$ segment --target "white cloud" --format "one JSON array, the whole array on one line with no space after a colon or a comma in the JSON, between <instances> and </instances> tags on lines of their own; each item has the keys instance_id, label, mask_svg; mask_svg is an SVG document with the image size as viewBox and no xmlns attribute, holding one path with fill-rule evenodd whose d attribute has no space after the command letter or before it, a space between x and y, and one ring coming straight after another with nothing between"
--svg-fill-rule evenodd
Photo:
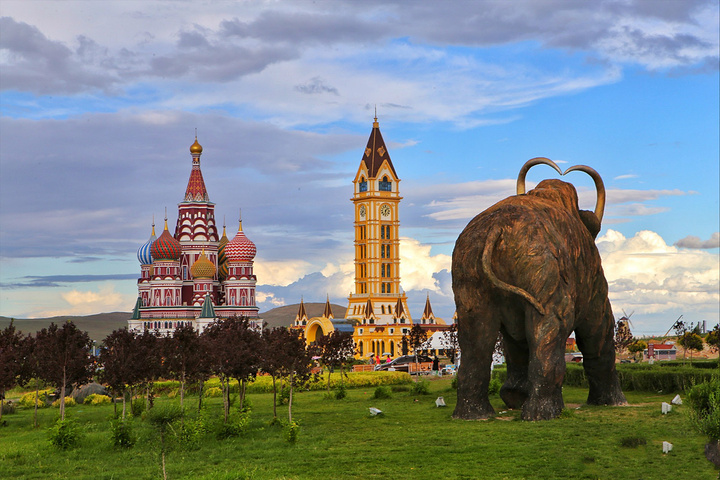
<instances>
[{"instance_id":1,"label":"white cloud","mask_svg":"<svg viewBox=\"0 0 720 480\"><path fill-rule=\"evenodd\" d=\"M67 306L61 306L57 308L53 307L36 310L31 313L32 317L72 316L73 315L88 315L106 312L126 311L134 305L136 295L129 295L117 292L115 284L107 283L99 286L98 290L79 290L75 289L65 292L60 293L61 301L54 302L57 306L64 302Z\"/></svg>"},{"instance_id":2,"label":"white cloud","mask_svg":"<svg viewBox=\"0 0 720 480\"><path fill-rule=\"evenodd\" d=\"M604 272L609 284L610 296L614 309L636 310L645 314L668 314L679 309L689 318L717 320L720 301L720 256L706 251L682 249L668 245L660 235L651 231L641 231L629 239L616 231L610 230L596 241L603 260Z\"/></svg>"},{"instance_id":3,"label":"white cloud","mask_svg":"<svg viewBox=\"0 0 720 480\"><path fill-rule=\"evenodd\" d=\"M315 270L311 264L303 260L289 260L271 261L256 257L254 265L254 272L259 281L262 285L286 286L296 281L305 275Z\"/></svg>"},{"instance_id":4,"label":"white cloud","mask_svg":"<svg viewBox=\"0 0 720 480\"><path fill-rule=\"evenodd\" d=\"M442 293L440 286L437 281L433 278L433 274L437 273L443 270L450 270L451 266L451 256L443 254L431 255L431 246L422 244L413 238L403 237L400 240L400 251L401 263L400 270L402 288L407 291L412 290L429 290L438 293Z\"/></svg>"}]
</instances>

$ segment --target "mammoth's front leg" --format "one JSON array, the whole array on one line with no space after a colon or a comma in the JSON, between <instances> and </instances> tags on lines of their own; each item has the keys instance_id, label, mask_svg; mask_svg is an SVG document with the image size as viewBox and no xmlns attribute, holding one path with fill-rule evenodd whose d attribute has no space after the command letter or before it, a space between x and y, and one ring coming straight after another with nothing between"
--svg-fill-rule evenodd
<instances>
[{"instance_id":1,"label":"mammoth's front leg","mask_svg":"<svg viewBox=\"0 0 720 480\"><path fill-rule=\"evenodd\" d=\"M564 349L567 337L557 312L552 312L547 315L541 315L532 308L527 315L528 340L530 355L528 370L529 396L523 407L521 416L522 420L545 420L557 417L561 412L564 406L562 395L562 387L565 371Z\"/></svg>"},{"instance_id":2,"label":"mammoth's front leg","mask_svg":"<svg viewBox=\"0 0 720 480\"><path fill-rule=\"evenodd\" d=\"M456 303L458 303L458 338L462 354L458 375L457 403L453 414L454 418L469 420L483 419L493 416L495 412L488 399L488 390L491 373L491 360L499 325L490 311L486 308L481 309L479 305L469 308L464 308L457 302L458 296L456 291Z\"/></svg>"}]
</instances>

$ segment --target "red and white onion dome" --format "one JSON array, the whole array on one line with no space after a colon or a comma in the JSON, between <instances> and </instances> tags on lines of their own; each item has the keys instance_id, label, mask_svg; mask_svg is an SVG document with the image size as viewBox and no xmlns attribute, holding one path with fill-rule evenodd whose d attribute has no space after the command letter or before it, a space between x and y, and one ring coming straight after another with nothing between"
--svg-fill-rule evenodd
<instances>
[{"instance_id":1,"label":"red and white onion dome","mask_svg":"<svg viewBox=\"0 0 720 480\"><path fill-rule=\"evenodd\" d=\"M226 244L224 251L228 262L252 262L256 254L256 247L253 242L249 240L242 230L242 221L240 221L239 229L235 237Z\"/></svg>"},{"instance_id":2,"label":"red and white onion dome","mask_svg":"<svg viewBox=\"0 0 720 480\"><path fill-rule=\"evenodd\" d=\"M193 278L198 279L206 279L213 278L216 270L214 264L208 259L203 250L203 253L199 257L193 264L190 269Z\"/></svg>"},{"instance_id":3,"label":"red and white onion dome","mask_svg":"<svg viewBox=\"0 0 720 480\"><path fill-rule=\"evenodd\" d=\"M165 227L163 232L159 238L151 245L151 254L154 261L159 260L177 260L180 258L182 251L180 242L178 241L169 233L167 225L167 219L165 219Z\"/></svg>"}]
</instances>

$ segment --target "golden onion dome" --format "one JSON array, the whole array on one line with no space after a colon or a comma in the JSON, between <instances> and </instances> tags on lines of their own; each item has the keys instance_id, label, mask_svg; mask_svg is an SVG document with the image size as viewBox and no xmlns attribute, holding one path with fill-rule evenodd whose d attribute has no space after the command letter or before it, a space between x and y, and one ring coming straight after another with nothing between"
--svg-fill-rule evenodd
<instances>
[{"instance_id":1,"label":"golden onion dome","mask_svg":"<svg viewBox=\"0 0 720 480\"><path fill-rule=\"evenodd\" d=\"M199 279L204 278L213 278L215 274L216 270L214 264L206 256L204 251L199 257L193 264L190 269L193 278Z\"/></svg>"},{"instance_id":2,"label":"golden onion dome","mask_svg":"<svg viewBox=\"0 0 720 480\"><path fill-rule=\"evenodd\" d=\"M194 143L191 145L190 150L191 154L202 154L203 149L202 147L198 142L196 136Z\"/></svg>"}]
</instances>

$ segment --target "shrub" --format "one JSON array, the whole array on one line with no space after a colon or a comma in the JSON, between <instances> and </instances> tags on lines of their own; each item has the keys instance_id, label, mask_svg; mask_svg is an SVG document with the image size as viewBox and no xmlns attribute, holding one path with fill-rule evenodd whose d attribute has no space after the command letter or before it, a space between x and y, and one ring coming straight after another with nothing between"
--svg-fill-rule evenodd
<instances>
[{"instance_id":1,"label":"shrub","mask_svg":"<svg viewBox=\"0 0 720 480\"><path fill-rule=\"evenodd\" d=\"M411 387L409 386L411 385L393 385L391 386L390 387L391 391L396 393L403 392L409 392Z\"/></svg>"},{"instance_id":2,"label":"shrub","mask_svg":"<svg viewBox=\"0 0 720 480\"><path fill-rule=\"evenodd\" d=\"M146 405L145 398L136 398L131 401L130 406L131 414L134 416L140 416L145 410Z\"/></svg>"},{"instance_id":3,"label":"shrub","mask_svg":"<svg viewBox=\"0 0 720 480\"><path fill-rule=\"evenodd\" d=\"M23 395L19 401L19 405L23 407L33 408L35 405L35 391L29 392ZM37 403L39 408L43 408L48 406L47 403L48 395L53 392L53 389L48 389L44 390L40 390L38 393L38 399Z\"/></svg>"},{"instance_id":4,"label":"shrub","mask_svg":"<svg viewBox=\"0 0 720 480\"><path fill-rule=\"evenodd\" d=\"M187 450L195 450L201 447L201 439L207 430L203 417L179 419L174 421L172 425L173 439L176 444L181 448Z\"/></svg>"},{"instance_id":5,"label":"shrub","mask_svg":"<svg viewBox=\"0 0 720 480\"><path fill-rule=\"evenodd\" d=\"M69 396L65 397L65 407L72 407L77 405L73 397ZM53 402L52 403L52 407L59 408L60 406L61 401L62 400L58 399Z\"/></svg>"},{"instance_id":6,"label":"shrub","mask_svg":"<svg viewBox=\"0 0 720 480\"><path fill-rule=\"evenodd\" d=\"M163 430L175 420L183 416L183 412L179 405L170 404L168 405L160 406L150 409L147 413L146 418L153 424L154 424Z\"/></svg>"},{"instance_id":7,"label":"shrub","mask_svg":"<svg viewBox=\"0 0 720 480\"><path fill-rule=\"evenodd\" d=\"M340 384L338 388L336 389L335 394L335 399L339 400L344 399L347 395L345 387L343 384Z\"/></svg>"},{"instance_id":8,"label":"shrub","mask_svg":"<svg viewBox=\"0 0 720 480\"><path fill-rule=\"evenodd\" d=\"M414 383L411 388L411 394L416 395L425 395L429 394L429 381L425 380L421 380Z\"/></svg>"},{"instance_id":9,"label":"shrub","mask_svg":"<svg viewBox=\"0 0 720 480\"><path fill-rule=\"evenodd\" d=\"M380 386L375 389L374 393L373 398L378 399L388 399L392 397L391 391L390 387L386 386Z\"/></svg>"},{"instance_id":10,"label":"shrub","mask_svg":"<svg viewBox=\"0 0 720 480\"><path fill-rule=\"evenodd\" d=\"M296 421L292 421L284 427L284 435L286 440L290 443L296 443L299 433L300 429L300 425Z\"/></svg>"},{"instance_id":11,"label":"shrub","mask_svg":"<svg viewBox=\"0 0 720 480\"><path fill-rule=\"evenodd\" d=\"M227 423L222 423L216 437L220 440L239 436L247 430L250 422L250 415L247 413L237 413L230 416Z\"/></svg>"},{"instance_id":12,"label":"shrub","mask_svg":"<svg viewBox=\"0 0 720 480\"><path fill-rule=\"evenodd\" d=\"M248 414L252 411L253 407L252 401L249 397L245 396L243 400L242 414L243 413L248 413Z\"/></svg>"},{"instance_id":13,"label":"shrub","mask_svg":"<svg viewBox=\"0 0 720 480\"><path fill-rule=\"evenodd\" d=\"M114 447L119 448L130 448L136 443L136 438L133 434L131 421L127 419L117 418L112 420L111 421L111 440Z\"/></svg>"},{"instance_id":14,"label":"shrub","mask_svg":"<svg viewBox=\"0 0 720 480\"><path fill-rule=\"evenodd\" d=\"M9 414L13 414L16 412L16 408L14 403L9 401L2 404L2 414L4 415Z\"/></svg>"},{"instance_id":15,"label":"shrub","mask_svg":"<svg viewBox=\"0 0 720 480\"><path fill-rule=\"evenodd\" d=\"M621 440L621 446L627 448L635 448L641 445L647 445L647 440L643 437L634 436L632 437L626 437Z\"/></svg>"},{"instance_id":16,"label":"shrub","mask_svg":"<svg viewBox=\"0 0 720 480\"><path fill-rule=\"evenodd\" d=\"M83 403L86 405L91 405L95 406L100 405L107 404L111 403L111 399L107 395L97 394L91 394L86 397Z\"/></svg>"},{"instance_id":17,"label":"shrub","mask_svg":"<svg viewBox=\"0 0 720 480\"><path fill-rule=\"evenodd\" d=\"M213 387L206 389L206 390L204 394L205 397L210 398L221 397L222 395L222 389L218 387Z\"/></svg>"},{"instance_id":18,"label":"shrub","mask_svg":"<svg viewBox=\"0 0 720 480\"><path fill-rule=\"evenodd\" d=\"M697 385L689 390L687 394L686 400L690 408L689 415L691 423L697 430L706 435L712 440L720 440L720 379L715 379L711 381Z\"/></svg>"},{"instance_id":19,"label":"shrub","mask_svg":"<svg viewBox=\"0 0 720 480\"><path fill-rule=\"evenodd\" d=\"M451 388L457 390L458 384L458 379L456 375L451 381Z\"/></svg>"},{"instance_id":20,"label":"shrub","mask_svg":"<svg viewBox=\"0 0 720 480\"><path fill-rule=\"evenodd\" d=\"M53 426L48 429L48 436L50 443L58 448L65 450L73 447L78 444L80 437L80 432L76 422L72 419L66 418L67 419L57 421Z\"/></svg>"},{"instance_id":21,"label":"shrub","mask_svg":"<svg viewBox=\"0 0 720 480\"><path fill-rule=\"evenodd\" d=\"M497 378L491 378L488 388L488 394L490 395L494 395L498 394L502 386L502 382Z\"/></svg>"}]
</instances>

